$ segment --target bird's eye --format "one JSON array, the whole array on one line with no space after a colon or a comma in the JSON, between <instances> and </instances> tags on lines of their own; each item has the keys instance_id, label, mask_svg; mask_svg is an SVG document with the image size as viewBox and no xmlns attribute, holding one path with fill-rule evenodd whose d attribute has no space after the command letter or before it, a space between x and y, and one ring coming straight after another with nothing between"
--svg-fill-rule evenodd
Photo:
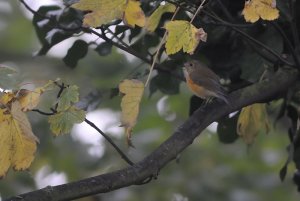
<instances>
[{"instance_id":1,"label":"bird's eye","mask_svg":"<svg viewBox=\"0 0 300 201\"><path fill-rule=\"evenodd\" d=\"M189 66L192 67L194 65L191 63L189 63Z\"/></svg>"}]
</instances>

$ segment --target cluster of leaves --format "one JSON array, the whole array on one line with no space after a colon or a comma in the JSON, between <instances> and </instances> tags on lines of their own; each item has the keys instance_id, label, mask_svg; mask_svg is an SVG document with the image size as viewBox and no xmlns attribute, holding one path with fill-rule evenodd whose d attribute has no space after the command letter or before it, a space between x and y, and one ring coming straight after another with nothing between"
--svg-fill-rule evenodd
<instances>
[{"instance_id":1,"label":"cluster of leaves","mask_svg":"<svg viewBox=\"0 0 300 201\"><path fill-rule=\"evenodd\" d=\"M89 14L84 15L83 26L92 27L97 28L109 23L113 20L122 19L127 26L134 27L137 25L140 27L144 27L150 33L156 30L162 17L163 13L168 12L174 13L172 20L177 13L175 12L176 8L174 4L166 3L158 6L158 7L147 19L140 6L140 2L133 0L128 1L122 0L114 0L109 2L103 1L100 2L92 0L82 0L77 3L73 4L72 7L83 11L89 11ZM200 41L207 41L207 34L203 28L197 28L193 25L193 21L205 2L203 0L190 21L184 20L175 20L167 21L164 26L166 32L162 40L166 37L165 49L167 55L177 54L181 50L185 53L193 54L198 46ZM130 86L126 93L134 94L130 99L128 94L125 95L121 105L123 113L122 124L126 127L126 131L128 142L130 142L131 132L134 125L135 125L138 112L138 106L142 96L143 90L136 93L136 88L144 89L142 83L136 83L136 81L131 81ZM274 5L268 0L264 1L264 0L246 2L243 12L246 21L255 22L260 18L267 20L273 20L279 17L278 11ZM161 47L160 45L155 54L159 53ZM156 63L155 56L151 67ZM123 84L120 84L120 91L123 92L122 88ZM134 109L132 109L132 105L134 105Z\"/></svg>"},{"instance_id":2,"label":"cluster of leaves","mask_svg":"<svg viewBox=\"0 0 300 201\"><path fill-rule=\"evenodd\" d=\"M58 83L58 81L49 81L43 86L29 90L24 88L2 91L0 97L0 126L1 136L0 145L1 149L0 156L0 178L5 176L5 175L11 166L15 170L23 170L28 169L33 160L37 148L37 144L39 141L32 131L31 125L27 117L26 112L33 111L38 105L41 99L42 94L48 91L53 90ZM67 88L62 88L56 104L55 105L55 109L52 109L53 113L49 113L49 121L52 132L56 136L65 133L69 133L74 123L81 123L85 118L85 112L75 107L74 103L78 102L79 96L77 86L68 86ZM0 66L0 73L1 77L10 77L10 75L17 72L10 67ZM0 85L3 89L5 85Z\"/></svg>"}]
</instances>

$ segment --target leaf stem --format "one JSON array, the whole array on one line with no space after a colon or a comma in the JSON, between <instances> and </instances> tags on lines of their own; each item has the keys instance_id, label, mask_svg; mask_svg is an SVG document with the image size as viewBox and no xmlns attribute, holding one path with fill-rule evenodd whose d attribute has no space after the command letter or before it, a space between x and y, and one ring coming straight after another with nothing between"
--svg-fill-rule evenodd
<instances>
[{"instance_id":1,"label":"leaf stem","mask_svg":"<svg viewBox=\"0 0 300 201\"><path fill-rule=\"evenodd\" d=\"M206 1L207 0L202 0L201 4L200 4L195 13L191 19L190 22L190 24L192 24L195 18L200 12L203 7L203 5Z\"/></svg>"},{"instance_id":2,"label":"leaf stem","mask_svg":"<svg viewBox=\"0 0 300 201\"><path fill-rule=\"evenodd\" d=\"M36 112L43 115L50 116L56 114L56 112L45 112L38 109L33 109L30 111Z\"/></svg>"},{"instance_id":3,"label":"leaf stem","mask_svg":"<svg viewBox=\"0 0 300 201\"><path fill-rule=\"evenodd\" d=\"M147 79L145 83L145 87L147 87L151 77L151 75L153 71L155 65L157 61L158 56L162 47L165 42L165 39L167 35L167 31L165 31L165 32L162 39L161 40L156 52L156 54L154 56L151 67L150 66L150 71L148 75ZM180 8L181 7L177 7L171 19L171 21L173 21Z\"/></svg>"}]
</instances>

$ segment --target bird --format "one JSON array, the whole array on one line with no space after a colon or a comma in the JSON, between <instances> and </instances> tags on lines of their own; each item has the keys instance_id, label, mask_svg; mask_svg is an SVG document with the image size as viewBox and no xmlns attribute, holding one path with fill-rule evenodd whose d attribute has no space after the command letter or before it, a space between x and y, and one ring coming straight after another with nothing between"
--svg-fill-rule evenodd
<instances>
[{"instance_id":1,"label":"bird","mask_svg":"<svg viewBox=\"0 0 300 201\"><path fill-rule=\"evenodd\" d=\"M208 102L214 97L215 97L222 100L223 101L227 104L228 104L227 96L225 91L222 87L219 76L215 73L203 63L199 61L195 60L192 60L185 63L184 64L183 70L186 81L186 83L188 87L193 93L193 94L202 99L203 99Z\"/></svg>"}]
</instances>

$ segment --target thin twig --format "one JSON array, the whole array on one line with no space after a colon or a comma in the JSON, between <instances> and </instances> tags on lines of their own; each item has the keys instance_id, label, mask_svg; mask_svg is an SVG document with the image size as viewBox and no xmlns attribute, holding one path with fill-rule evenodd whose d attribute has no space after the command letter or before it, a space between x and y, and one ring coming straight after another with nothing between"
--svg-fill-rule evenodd
<instances>
[{"instance_id":1,"label":"thin twig","mask_svg":"<svg viewBox=\"0 0 300 201\"><path fill-rule=\"evenodd\" d=\"M66 87L64 83L60 84L58 82L54 82L54 84L58 86L60 89L57 95L56 99L59 100L59 99L61 96L61 95ZM54 110L57 111L58 106L58 102L57 102L54 107Z\"/></svg>"},{"instance_id":2,"label":"thin twig","mask_svg":"<svg viewBox=\"0 0 300 201\"><path fill-rule=\"evenodd\" d=\"M112 38L116 38L118 41L119 42L125 47L128 48L130 48L128 44L127 44L121 39L113 32L107 27L105 30L109 31L107 32L109 33L114 37Z\"/></svg>"},{"instance_id":3,"label":"thin twig","mask_svg":"<svg viewBox=\"0 0 300 201\"><path fill-rule=\"evenodd\" d=\"M243 29L247 28L251 28L257 25L253 24L234 24L230 23L229 22L230 26L239 28L243 28ZM203 24L208 25L223 26L224 26L224 23L218 22L202 22Z\"/></svg>"},{"instance_id":4,"label":"thin twig","mask_svg":"<svg viewBox=\"0 0 300 201\"><path fill-rule=\"evenodd\" d=\"M150 80L151 76L152 73L155 65L157 61L158 56L162 47L165 42L165 39L167 35L167 31L165 31L165 32L162 39L161 40L156 52L156 53L153 59L152 64L150 68L149 74L145 83L145 86L146 88ZM173 21L180 8L181 7L177 7L171 19L171 21Z\"/></svg>"},{"instance_id":5,"label":"thin twig","mask_svg":"<svg viewBox=\"0 0 300 201\"><path fill-rule=\"evenodd\" d=\"M200 12L203 6L203 5L206 1L207 0L202 0L201 4L199 6L193 16L190 21L190 23L194 23L193 22L195 18Z\"/></svg>"},{"instance_id":6,"label":"thin twig","mask_svg":"<svg viewBox=\"0 0 300 201\"><path fill-rule=\"evenodd\" d=\"M216 1L220 6L221 9L225 15L228 19L229 21L233 22L234 20L233 16L231 14L228 10L227 8L221 0L216 0Z\"/></svg>"},{"instance_id":7,"label":"thin twig","mask_svg":"<svg viewBox=\"0 0 300 201\"><path fill-rule=\"evenodd\" d=\"M225 25L223 26L228 26L232 29L239 33L248 39L252 42L258 45L266 50L271 54L276 57L282 62L287 65L293 67L296 65L294 64L289 62L281 57L276 51L272 50L272 49L261 42L255 39L246 33L235 27L232 27L231 24L223 20L217 16L208 12L204 11L203 12L212 18L223 23Z\"/></svg>"},{"instance_id":8,"label":"thin twig","mask_svg":"<svg viewBox=\"0 0 300 201\"><path fill-rule=\"evenodd\" d=\"M270 22L280 34L285 42L287 46L290 51L298 69L300 69L300 61L290 40L281 27L275 22Z\"/></svg>"},{"instance_id":9,"label":"thin twig","mask_svg":"<svg viewBox=\"0 0 300 201\"><path fill-rule=\"evenodd\" d=\"M55 112L45 112L38 109L33 109L30 111L36 112L43 115L50 116L56 114Z\"/></svg>"},{"instance_id":10,"label":"thin twig","mask_svg":"<svg viewBox=\"0 0 300 201\"><path fill-rule=\"evenodd\" d=\"M151 61L145 57L141 55L132 49L129 49L120 44L115 42L104 36L98 32L90 28L84 27L83 26L83 31L88 32L86 33L91 33L97 36L107 42L112 44L114 46L130 54L131 54L136 57L147 63L151 63Z\"/></svg>"},{"instance_id":11,"label":"thin twig","mask_svg":"<svg viewBox=\"0 0 300 201\"><path fill-rule=\"evenodd\" d=\"M120 155L122 159L124 159L129 165L133 165L134 164L122 151L113 141L108 135L107 135L99 128L92 122L87 119L83 120L92 127L104 137L114 148ZM38 109L33 109L32 111L43 115L50 116L54 115L58 112L53 108L51 108L51 111L53 112L45 112Z\"/></svg>"},{"instance_id":12,"label":"thin twig","mask_svg":"<svg viewBox=\"0 0 300 201\"><path fill-rule=\"evenodd\" d=\"M92 122L85 118L85 120L84 121L92 127L104 137L115 149L120 155L122 159L124 159L128 164L132 166L133 165L135 164L122 152L122 151L113 141L113 140L100 129Z\"/></svg>"},{"instance_id":13,"label":"thin twig","mask_svg":"<svg viewBox=\"0 0 300 201\"><path fill-rule=\"evenodd\" d=\"M19 0L25 7L25 8L31 12L32 14L36 14L39 15L39 13L31 8L24 0ZM42 16L44 18L47 16Z\"/></svg>"}]
</instances>

